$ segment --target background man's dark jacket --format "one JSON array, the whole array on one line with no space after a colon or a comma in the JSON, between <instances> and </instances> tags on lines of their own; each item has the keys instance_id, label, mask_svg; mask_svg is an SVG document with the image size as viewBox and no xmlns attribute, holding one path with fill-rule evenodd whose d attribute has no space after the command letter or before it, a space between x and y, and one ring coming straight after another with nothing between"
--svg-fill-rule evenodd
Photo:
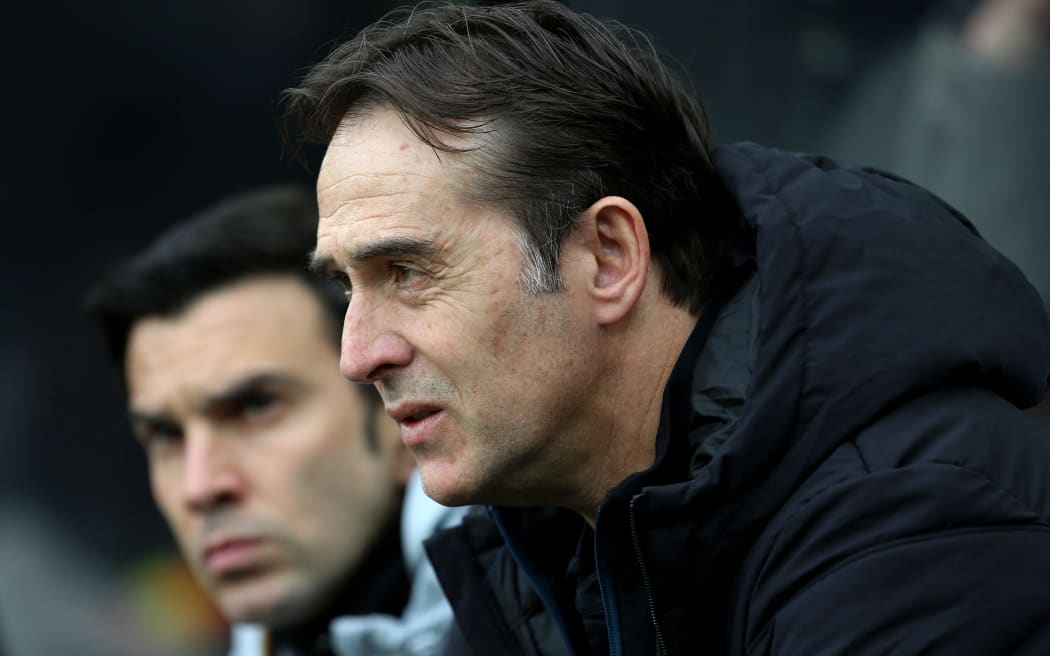
<instances>
[{"instance_id":1,"label":"background man's dark jacket","mask_svg":"<svg viewBox=\"0 0 1050 656\"><path fill-rule=\"evenodd\" d=\"M655 465L613 489L599 510L593 550L610 651L620 654L777 654L1050 653L1050 433L1016 409L1033 405L1045 394L1050 370L1050 335L1039 297L1013 265L979 239L965 219L925 191L887 175L742 144L717 150L714 160L739 215L740 236L733 242L727 267L666 388ZM574 613L579 593L565 575L581 533L581 519L561 510L495 508L432 540L429 552L455 608L462 633L476 654L586 653L595 641Z\"/></svg>"}]
</instances>

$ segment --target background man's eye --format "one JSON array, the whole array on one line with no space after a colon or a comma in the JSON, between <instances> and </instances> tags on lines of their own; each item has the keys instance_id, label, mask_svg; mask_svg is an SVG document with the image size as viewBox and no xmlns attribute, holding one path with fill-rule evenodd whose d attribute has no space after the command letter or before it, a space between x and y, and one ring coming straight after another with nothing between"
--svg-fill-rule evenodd
<instances>
[{"instance_id":1,"label":"background man's eye","mask_svg":"<svg viewBox=\"0 0 1050 656\"><path fill-rule=\"evenodd\" d=\"M245 419L254 420L266 419L275 414L279 411L281 404L279 399L275 396L271 394L260 394L249 395L241 400L241 414Z\"/></svg>"},{"instance_id":2,"label":"background man's eye","mask_svg":"<svg viewBox=\"0 0 1050 656\"><path fill-rule=\"evenodd\" d=\"M349 298L352 292L352 286L348 275L342 271L332 271L327 274L328 279L340 287L344 294Z\"/></svg>"},{"instance_id":3,"label":"background man's eye","mask_svg":"<svg viewBox=\"0 0 1050 656\"><path fill-rule=\"evenodd\" d=\"M158 425L143 426L139 427L134 431L140 443L148 450L154 450L164 448L170 448L179 444L182 438L182 434L181 430L178 426L157 424Z\"/></svg>"}]
</instances>

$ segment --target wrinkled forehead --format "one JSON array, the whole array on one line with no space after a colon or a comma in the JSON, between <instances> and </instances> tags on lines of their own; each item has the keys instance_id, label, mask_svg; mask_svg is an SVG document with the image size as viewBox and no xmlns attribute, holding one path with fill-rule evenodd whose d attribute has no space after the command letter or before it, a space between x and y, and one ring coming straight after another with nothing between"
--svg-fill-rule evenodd
<instances>
[{"instance_id":1,"label":"wrinkled forehead","mask_svg":"<svg viewBox=\"0 0 1050 656\"><path fill-rule=\"evenodd\" d=\"M444 134L440 143L454 149L471 149L464 152L439 150L423 141L403 120L400 114L388 107L380 107L364 115L348 117L341 122L328 147L320 170L317 185L321 218L334 216L347 198L366 198L406 192L444 192L464 199L473 197L471 182L475 179L474 173L479 163L479 148L483 146L481 138Z\"/></svg>"}]
</instances>

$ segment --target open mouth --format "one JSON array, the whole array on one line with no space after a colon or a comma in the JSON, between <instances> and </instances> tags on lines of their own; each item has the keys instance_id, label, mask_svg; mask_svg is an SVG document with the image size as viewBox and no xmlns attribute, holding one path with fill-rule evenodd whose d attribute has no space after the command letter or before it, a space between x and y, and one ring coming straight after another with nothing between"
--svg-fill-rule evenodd
<instances>
[{"instance_id":1,"label":"open mouth","mask_svg":"<svg viewBox=\"0 0 1050 656\"><path fill-rule=\"evenodd\" d=\"M387 413L396 421L400 424L407 425L411 425L422 421L431 416L440 412L441 408L427 403L415 402L404 402L395 407L387 409Z\"/></svg>"},{"instance_id":2,"label":"open mouth","mask_svg":"<svg viewBox=\"0 0 1050 656\"><path fill-rule=\"evenodd\" d=\"M439 410L435 408L431 409L428 409L413 413L402 420L402 423L411 424L416 423L424 419L437 413Z\"/></svg>"},{"instance_id":3,"label":"open mouth","mask_svg":"<svg viewBox=\"0 0 1050 656\"><path fill-rule=\"evenodd\" d=\"M408 404L406 403L388 413L397 421L401 428L403 442L410 448L420 445L436 433L440 431L444 414L442 408L428 404L416 403Z\"/></svg>"}]
</instances>

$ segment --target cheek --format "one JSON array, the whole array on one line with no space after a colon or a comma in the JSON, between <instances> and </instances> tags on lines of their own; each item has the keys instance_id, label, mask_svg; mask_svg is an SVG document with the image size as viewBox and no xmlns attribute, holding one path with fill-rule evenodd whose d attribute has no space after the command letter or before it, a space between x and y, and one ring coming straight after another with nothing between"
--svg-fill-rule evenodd
<instances>
[{"instance_id":1,"label":"cheek","mask_svg":"<svg viewBox=\"0 0 1050 656\"><path fill-rule=\"evenodd\" d=\"M156 465L151 465L149 471L150 488L157 506L167 515L169 512L169 508L173 508L176 491L176 478L170 467L164 467Z\"/></svg>"},{"instance_id":2,"label":"cheek","mask_svg":"<svg viewBox=\"0 0 1050 656\"><path fill-rule=\"evenodd\" d=\"M318 509L325 508L325 514L344 514L349 507L366 502L368 497L383 493L386 485L384 464L373 451L369 448L360 417L338 415L316 425L319 437L308 455L294 472L286 472L289 478L295 481L296 495L302 499L302 504L308 506L307 512L312 514Z\"/></svg>"},{"instance_id":3,"label":"cheek","mask_svg":"<svg viewBox=\"0 0 1050 656\"><path fill-rule=\"evenodd\" d=\"M506 364L507 368L517 373L532 375L538 370L544 369L548 359L560 360L568 348L567 338L576 335L582 328L571 314L571 309L560 294L546 295L523 295L501 308L493 309L496 324L489 337L489 344L493 353L510 355Z\"/></svg>"},{"instance_id":4,"label":"cheek","mask_svg":"<svg viewBox=\"0 0 1050 656\"><path fill-rule=\"evenodd\" d=\"M463 343L462 335L471 334L475 340L467 348L499 365L504 372L513 371L524 365L517 356L528 350L531 338L544 332L548 322L546 309L532 297L523 295L516 288L510 296L506 294L491 294L485 301L477 314L473 315L471 325L464 328L470 329L451 336Z\"/></svg>"},{"instance_id":5,"label":"cheek","mask_svg":"<svg viewBox=\"0 0 1050 656\"><path fill-rule=\"evenodd\" d=\"M395 501L393 484L382 461L365 453L356 453L334 454L324 466L315 471L313 477L303 482L302 497L306 502L311 542L325 553L325 557L341 562L366 548L394 509Z\"/></svg>"},{"instance_id":6,"label":"cheek","mask_svg":"<svg viewBox=\"0 0 1050 656\"><path fill-rule=\"evenodd\" d=\"M190 539L192 515L185 507L181 500L179 474L175 467L167 466L150 466L150 486L154 501L172 531L180 543L185 544Z\"/></svg>"}]
</instances>

